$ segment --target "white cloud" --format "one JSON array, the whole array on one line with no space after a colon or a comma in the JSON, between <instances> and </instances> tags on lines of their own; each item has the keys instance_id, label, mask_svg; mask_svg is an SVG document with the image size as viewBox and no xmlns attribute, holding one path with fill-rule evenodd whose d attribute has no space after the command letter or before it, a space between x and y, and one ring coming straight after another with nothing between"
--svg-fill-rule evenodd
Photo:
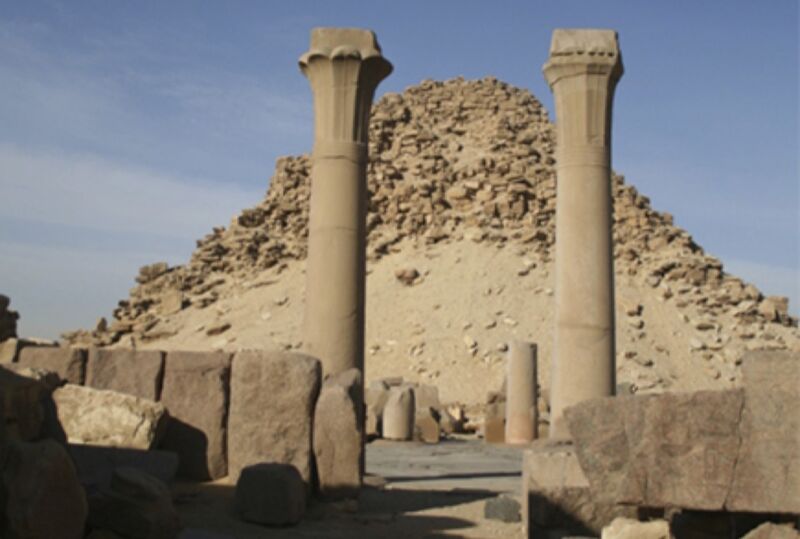
<instances>
[{"instance_id":1,"label":"white cloud","mask_svg":"<svg viewBox=\"0 0 800 539\"><path fill-rule=\"evenodd\" d=\"M174 264L183 263L188 259L196 239L209 232L213 226L227 225L231 217L244 208L255 205L262 197L262 192L247 191L236 185L176 177L163 173L109 161L96 156L27 150L0 144L0 216L5 222L1 237L0 292L9 295L22 316L21 331L24 335L55 338L64 330L91 326L99 315L108 316L118 300L125 297L140 266L161 260ZM78 234L64 246L63 237L40 237L54 227Z\"/></svg>"},{"instance_id":2,"label":"white cloud","mask_svg":"<svg viewBox=\"0 0 800 539\"><path fill-rule=\"evenodd\" d=\"M225 225L235 212L258 203L263 193L259 190L246 190L236 184L221 184L202 179L177 177L161 172L114 162L90 154L71 154L53 151L36 151L0 143L0 191L2 198L0 217L97 229L107 231L145 233L190 238L217 225Z\"/></svg>"}]
</instances>

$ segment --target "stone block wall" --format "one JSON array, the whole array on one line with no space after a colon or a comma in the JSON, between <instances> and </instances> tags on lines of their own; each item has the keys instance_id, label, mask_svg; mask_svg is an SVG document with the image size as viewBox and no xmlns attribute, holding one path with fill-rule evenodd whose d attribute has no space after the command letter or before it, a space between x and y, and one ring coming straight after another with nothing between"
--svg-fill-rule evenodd
<instances>
[{"instance_id":1,"label":"stone block wall","mask_svg":"<svg viewBox=\"0 0 800 539\"><path fill-rule=\"evenodd\" d=\"M314 408L321 384L321 366L317 359L300 354L281 351L241 351L235 354L219 352L156 351L148 350L51 347L28 347L20 349L7 366L9 371L25 368L55 373L72 388L80 386L97 390L113 391L152 401L166 408L170 417L158 447L179 456L178 475L191 480L213 480L227 476L235 483L242 468L260 461L294 465L311 491L313 465L312 432ZM76 408L75 415L86 415Z\"/></svg>"}]
</instances>

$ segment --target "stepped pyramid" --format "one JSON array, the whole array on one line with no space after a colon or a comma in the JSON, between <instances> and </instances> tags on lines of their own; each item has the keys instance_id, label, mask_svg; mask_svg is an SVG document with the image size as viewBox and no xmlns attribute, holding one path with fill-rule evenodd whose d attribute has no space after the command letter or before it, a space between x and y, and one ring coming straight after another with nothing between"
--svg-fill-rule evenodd
<instances>
[{"instance_id":1,"label":"stepped pyramid","mask_svg":"<svg viewBox=\"0 0 800 539\"><path fill-rule=\"evenodd\" d=\"M443 82L425 81L398 94L388 93L375 103L371 119L368 176L367 380L394 375L438 385L444 400L476 402L501 383L506 342L515 337L539 343L540 383L547 392L553 323L553 267L555 232L555 129L541 103L530 93L492 78L470 81L459 78ZM721 261L705 253L688 232L674 225L672 215L652 209L649 200L618 175L614 175L614 246L617 298L618 381L635 392L731 387L739 382L739 363L745 350L763 348L800 350L797 320L789 316L786 297L764 297L757 288L725 272ZM109 325L103 319L94 330L71 331L63 337L72 344L171 349L300 348L311 157L304 155L280 158L263 201L235 217L227 228L219 227L199 241L189 263L171 268L161 262L141 268L129 298L120 302Z\"/></svg>"}]
</instances>

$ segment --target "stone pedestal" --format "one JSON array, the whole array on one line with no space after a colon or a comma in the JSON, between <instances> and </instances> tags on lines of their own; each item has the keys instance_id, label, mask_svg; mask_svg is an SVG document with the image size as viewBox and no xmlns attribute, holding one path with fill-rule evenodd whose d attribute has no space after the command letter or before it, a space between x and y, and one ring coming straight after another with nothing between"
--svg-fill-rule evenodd
<instances>
[{"instance_id":1,"label":"stone pedestal","mask_svg":"<svg viewBox=\"0 0 800 539\"><path fill-rule=\"evenodd\" d=\"M553 34L549 59L544 68L544 74L554 94L557 122L556 291L556 321L552 379L551 423L550 436L558 438L569 436L562 414L565 408L587 399L612 395L615 387L615 340L612 230L612 199L610 175L610 146L612 102L615 86L623 72L616 32L609 30L579 29L556 29Z\"/></svg>"},{"instance_id":2,"label":"stone pedestal","mask_svg":"<svg viewBox=\"0 0 800 539\"><path fill-rule=\"evenodd\" d=\"M518 341L513 341L508 352L506 381L507 393L505 409L506 416L505 429L505 442L511 444L524 444L533 441L537 436L537 373L536 368L537 358L536 353L537 349L535 344Z\"/></svg>"},{"instance_id":3,"label":"stone pedestal","mask_svg":"<svg viewBox=\"0 0 800 539\"><path fill-rule=\"evenodd\" d=\"M304 348L311 355L321 360L324 374L335 374L351 368L363 369L364 313L365 309L366 179L369 119L373 95L378 83L392 71L392 65L383 58L374 33L365 30L337 28L314 28L311 34L310 50L299 59L300 67L310 82L314 96L315 136L311 182L307 274L304 328Z\"/></svg>"}]
</instances>

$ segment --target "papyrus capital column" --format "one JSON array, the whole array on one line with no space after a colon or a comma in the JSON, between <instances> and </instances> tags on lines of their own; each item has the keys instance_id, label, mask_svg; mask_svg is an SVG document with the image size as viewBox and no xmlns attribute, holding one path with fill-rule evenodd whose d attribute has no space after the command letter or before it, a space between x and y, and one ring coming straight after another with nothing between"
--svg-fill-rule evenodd
<instances>
[{"instance_id":1,"label":"papyrus capital column","mask_svg":"<svg viewBox=\"0 0 800 539\"><path fill-rule=\"evenodd\" d=\"M554 94L557 131L556 270L556 322L551 383L551 437L569 436L563 420L563 409L586 399L613 395L615 387L615 349L614 286L612 233L612 198L610 172L611 116L614 91L623 70L616 32L609 30L579 29L556 29L553 34L549 59L544 68L545 77Z\"/></svg>"},{"instance_id":2,"label":"papyrus capital column","mask_svg":"<svg viewBox=\"0 0 800 539\"><path fill-rule=\"evenodd\" d=\"M379 82L392 71L391 64L383 58L374 33L367 30L343 28L314 28L311 33L310 50L299 59L300 68L310 82L314 99L315 133L311 185L304 332L304 348L321 360L325 374L335 374L354 367L363 371L365 289L366 207L366 169L369 120L374 92Z\"/></svg>"}]
</instances>

